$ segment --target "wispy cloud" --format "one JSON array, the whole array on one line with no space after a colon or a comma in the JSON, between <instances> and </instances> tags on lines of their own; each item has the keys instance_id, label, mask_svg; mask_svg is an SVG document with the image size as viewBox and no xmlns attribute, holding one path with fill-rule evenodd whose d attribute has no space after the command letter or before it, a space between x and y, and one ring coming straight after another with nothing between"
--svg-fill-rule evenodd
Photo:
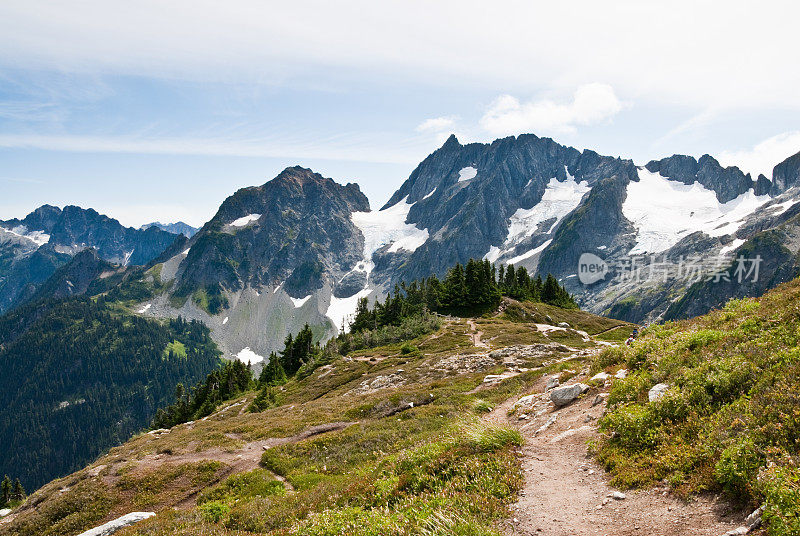
<instances>
[{"instance_id":1,"label":"wispy cloud","mask_svg":"<svg viewBox=\"0 0 800 536\"><path fill-rule=\"evenodd\" d=\"M416 132L440 132L446 130L450 130L454 128L456 123L456 117L452 116L444 117L428 118L416 127Z\"/></svg>"},{"instance_id":2,"label":"wispy cloud","mask_svg":"<svg viewBox=\"0 0 800 536\"><path fill-rule=\"evenodd\" d=\"M481 120L481 126L493 135L509 135L530 132L557 134L575 132L578 126L595 124L608 121L623 109L623 104L617 97L612 87L605 84L594 83L581 86L575 92L571 101L560 103L547 99L534 100L523 102L510 95L502 95L493 102Z\"/></svg>"},{"instance_id":3,"label":"wispy cloud","mask_svg":"<svg viewBox=\"0 0 800 536\"><path fill-rule=\"evenodd\" d=\"M27 184L44 184L45 181L39 179L18 177L0 177L0 181L5 182L9 182Z\"/></svg>"},{"instance_id":4,"label":"wispy cloud","mask_svg":"<svg viewBox=\"0 0 800 536\"><path fill-rule=\"evenodd\" d=\"M717 159L725 166L737 166L745 172L749 172L755 177L762 174L771 179L774 166L790 156L800 152L800 131L792 131L779 134L763 141L751 148L738 151L726 151L721 153Z\"/></svg>"},{"instance_id":5,"label":"wispy cloud","mask_svg":"<svg viewBox=\"0 0 800 536\"><path fill-rule=\"evenodd\" d=\"M358 138L348 139L344 137L316 140L312 142L287 142L271 139L224 139L202 138L109 136L64 135L0 134L0 148L37 149L68 152L99 153L120 153L251 157L338 160L360 162L409 164L419 161L420 149L410 144L400 144L395 148L388 148L382 144L366 142Z\"/></svg>"}]
</instances>

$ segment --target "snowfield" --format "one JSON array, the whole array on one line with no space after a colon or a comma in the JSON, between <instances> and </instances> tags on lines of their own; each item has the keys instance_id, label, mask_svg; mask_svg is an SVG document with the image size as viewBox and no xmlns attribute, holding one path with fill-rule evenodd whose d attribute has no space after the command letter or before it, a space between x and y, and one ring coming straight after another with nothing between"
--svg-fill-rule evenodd
<instances>
[{"instance_id":1,"label":"snowfield","mask_svg":"<svg viewBox=\"0 0 800 536\"><path fill-rule=\"evenodd\" d=\"M34 242L38 246L45 245L51 237L43 231L29 231L23 224L10 229L2 228L10 233L20 237L26 238Z\"/></svg>"},{"instance_id":2,"label":"snowfield","mask_svg":"<svg viewBox=\"0 0 800 536\"><path fill-rule=\"evenodd\" d=\"M310 293L309 295L303 298L298 299L290 296L290 298L293 303L295 308L299 308L303 306L305 303L309 301L312 296Z\"/></svg>"},{"instance_id":3,"label":"snowfield","mask_svg":"<svg viewBox=\"0 0 800 536\"><path fill-rule=\"evenodd\" d=\"M560 221L578 206L583 196L591 189L586 181L578 183L574 177L568 174L567 181L561 182L553 177L547 185L541 201L530 209L518 209L510 218L509 234L506 243L511 244L516 243L525 238L532 235L536 230L539 224L553 218L557 219L547 231L548 234L553 232Z\"/></svg>"},{"instance_id":4,"label":"snowfield","mask_svg":"<svg viewBox=\"0 0 800 536\"><path fill-rule=\"evenodd\" d=\"M465 182L471 180L477 176L477 169L471 166L463 168L459 171L459 177L458 182Z\"/></svg>"},{"instance_id":5,"label":"snowfield","mask_svg":"<svg viewBox=\"0 0 800 536\"><path fill-rule=\"evenodd\" d=\"M236 358L240 361L248 365L263 362L265 357L259 355L252 351L249 347L246 347L237 354Z\"/></svg>"},{"instance_id":6,"label":"snowfield","mask_svg":"<svg viewBox=\"0 0 800 536\"><path fill-rule=\"evenodd\" d=\"M697 183L690 185L671 180L657 173L652 173L645 168L638 168L639 182L630 182L622 209L623 215L637 228L637 243L628 254L658 253L668 249L692 232L701 231L713 237L719 237L736 232L745 218L771 199L768 195L758 196L751 190L726 203L719 203L714 192Z\"/></svg>"},{"instance_id":7,"label":"snowfield","mask_svg":"<svg viewBox=\"0 0 800 536\"><path fill-rule=\"evenodd\" d=\"M540 202L528 209L518 209L509 219L509 229L507 237L502 247L492 246L484 258L494 263L504 255L511 252L515 246L536 232L540 224L549 220L555 220L544 232L548 234L552 233L560 222L579 205L584 195L591 190L587 181L578 182L567 170L567 179L562 182L555 178L550 179ZM545 249L553 240L548 240L540 246L504 262L512 264L531 257Z\"/></svg>"},{"instance_id":8,"label":"snowfield","mask_svg":"<svg viewBox=\"0 0 800 536\"><path fill-rule=\"evenodd\" d=\"M231 227L243 227L251 224L257 221L261 216L261 214L249 214L249 215L239 218L230 223Z\"/></svg>"},{"instance_id":9,"label":"snowfield","mask_svg":"<svg viewBox=\"0 0 800 536\"><path fill-rule=\"evenodd\" d=\"M337 329L341 331L343 324L348 327L347 322L351 320L355 312L360 299L368 296L371 292L370 288L365 288L354 295L346 298L338 298L332 295L330 303L325 314L334 324Z\"/></svg>"},{"instance_id":10,"label":"snowfield","mask_svg":"<svg viewBox=\"0 0 800 536\"><path fill-rule=\"evenodd\" d=\"M365 270L368 274L372 269L372 258L375 252L384 246L391 244L389 251L394 253L402 249L412 253L429 239L428 229L419 229L416 225L405 223L412 205L407 202L407 197L390 207L380 211L364 212L355 212L351 214L351 220L361 231L365 239L364 254Z\"/></svg>"}]
</instances>

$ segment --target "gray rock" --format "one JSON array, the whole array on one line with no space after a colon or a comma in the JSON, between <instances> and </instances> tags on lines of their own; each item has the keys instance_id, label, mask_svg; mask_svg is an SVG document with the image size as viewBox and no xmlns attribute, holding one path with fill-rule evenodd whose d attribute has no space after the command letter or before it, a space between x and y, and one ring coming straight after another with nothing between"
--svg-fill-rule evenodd
<instances>
[{"instance_id":1,"label":"gray rock","mask_svg":"<svg viewBox=\"0 0 800 536\"><path fill-rule=\"evenodd\" d=\"M109 536L124 528L154 516L157 514L150 512L133 512L103 525L89 530L82 533L78 536Z\"/></svg>"},{"instance_id":2,"label":"gray rock","mask_svg":"<svg viewBox=\"0 0 800 536\"><path fill-rule=\"evenodd\" d=\"M551 391L550 396L551 401L558 407L566 406L575 400L589 389L587 385L579 383L558 388Z\"/></svg>"},{"instance_id":3,"label":"gray rock","mask_svg":"<svg viewBox=\"0 0 800 536\"><path fill-rule=\"evenodd\" d=\"M613 499L618 500L624 500L628 497L624 493L617 491L615 491L608 495Z\"/></svg>"},{"instance_id":4,"label":"gray rock","mask_svg":"<svg viewBox=\"0 0 800 536\"><path fill-rule=\"evenodd\" d=\"M762 523L763 507L760 507L753 512L746 518L745 523L751 530L753 530L760 527Z\"/></svg>"},{"instance_id":5,"label":"gray rock","mask_svg":"<svg viewBox=\"0 0 800 536\"><path fill-rule=\"evenodd\" d=\"M558 327L566 328L567 329L571 328L570 324L566 322L560 322L558 325Z\"/></svg>"},{"instance_id":6,"label":"gray rock","mask_svg":"<svg viewBox=\"0 0 800 536\"><path fill-rule=\"evenodd\" d=\"M560 381L559 381L558 377L554 376L548 378L546 385L546 390L548 391L557 387L560 385Z\"/></svg>"},{"instance_id":7,"label":"gray rock","mask_svg":"<svg viewBox=\"0 0 800 536\"><path fill-rule=\"evenodd\" d=\"M611 377L610 376L609 374L605 372L600 372L592 377L589 381L599 381L604 382Z\"/></svg>"},{"instance_id":8,"label":"gray rock","mask_svg":"<svg viewBox=\"0 0 800 536\"><path fill-rule=\"evenodd\" d=\"M727 532L726 532L724 536L740 536L748 534L750 532L750 528L742 526Z\"/></svg>"},{"instance_id":9,"label":"gray rock","mask_svg":"<svg viewBox=\"0 0 800 536\"><path fill-rule=\"evenodd\" d=\"M664 396L668 390L670 386L668 384L660 383L652 387L648 393L648 398L651 403L658 400Z\"/></svg>"}]
</instances>

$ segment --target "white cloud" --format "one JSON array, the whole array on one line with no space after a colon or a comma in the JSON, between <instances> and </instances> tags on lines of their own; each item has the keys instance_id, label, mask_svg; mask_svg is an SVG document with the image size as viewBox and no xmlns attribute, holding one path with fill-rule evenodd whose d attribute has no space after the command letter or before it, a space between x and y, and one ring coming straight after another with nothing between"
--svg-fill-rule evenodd
<instances>
[{"instance_id":1,"label":"white cloud","mask_svg":"<svg viewBox=\"0 0 800 536\"><path fill-rule=\"evenodd\" d=\"M35 149L70 152L187 155L314 159L361 162L410 164L418 162L420 150L411 145L397 148L387 148L376 140L372 144L357 137L350 139L320 139L317 143L289 142L273 139L227 139L172 137L144 137L115 135L105 136L71 135L0 134L0 148Z\"/></svg>"},{"instance_id":2,"label":"white cloud","mask_svg":"<svg viewBox=\"0 0 800 536\"><path fill-rule=\"evenodd\" d=\"M783 1L730 0L721 8L719 2L690 0L660 1L620 0L613 5L593 0L548 3L496 0L489 10L481 3L446 0L431 3L420 0L264 2L257 0L239 0L229 3L206 0L137 0L84 0L76 3L57 0L5 0L0 3L0 65L15 68L229 81L252 80L282 83L300 77L318 82L325 67L362 88L365 81L401 80L416 88L432 83L440 87L491 90L499 86L515 94L533 91L544 82L563 89L601 79L637 98L644 94L657 101L703 107L724 101L727 106L772 104L798 108L796 89L800 83L800 70L790 67L800 63L800 47L796 46L796 22L800 17L800 4Z\"/></svg>"},{"instance_id":3,"label":"white cloud","mask_svg":"<svg viewBox=\"0 0 800 536\"><path fill-rule=\"evenodd\" d=\"M612 87L605 84L594 83L580 86L575 92L571 102L559 103L546 99L521 102L515 97L508 95L502 95L493 102L481 120L481 126L494 136L509 135L531 132L535 133L554 134L575 132L577 126L601 123L607 121L622 110L623 104L617 97Z\"/></svg>"},{"instance_id":4,"label":"white cloud","mask_svg":"<svg viewBox=\"0 0 800 536\"><path fill-rule=\"evenodd\" d=\"M240 0L231 4L199 0L157 1L87 0L80 2L6 0L0 4L0 63L13 66L175 77L280 79L319 65L373 69L379 76L389 72L459 85L467 78L488 87L501 80L507 88L531 89L531 78L553 80L563 86L579 84L605 73L612 84L671 96L709 99L724 86L726 94L796 103L796 70L786 67L800 62L800 48L794 44L794 23L800 16L796 3L730 0L722 10L717 3L679 0L670 4L621 0L611 10L607 3L584 0L546 5L499 0L490 9L459 1L366 1L266 3L255 0ZM680 65L682 76L678 76L664 65ZM476 29L464 39L464 28Z\"/></svg>"},{"instance_id":5,"label":"white cloud","mask_svg":"<svg viewBox=\"0 0 800 536\"><path fill-rule=\"evenodd\" d=\"M760 173L771 179L774 166L800 151L800 131L790 131L771 137L759 143L752 148L738 151L725 151L720 154L718 159L723 165L730 166L736 165L746 173L751 173L754 179Z\"/></svg>"},{"instance_id":6,"label":"white cloud","mask_svg":"<svg viewBox=\"0 0 800 536\"><path fill-rule=\"evenodd\" d=\"M424 121L415 128L419 132L439 132L451 129L455 127L455 117L438 117L434 118L430 118Z\"/></svg>"}]
</instances>

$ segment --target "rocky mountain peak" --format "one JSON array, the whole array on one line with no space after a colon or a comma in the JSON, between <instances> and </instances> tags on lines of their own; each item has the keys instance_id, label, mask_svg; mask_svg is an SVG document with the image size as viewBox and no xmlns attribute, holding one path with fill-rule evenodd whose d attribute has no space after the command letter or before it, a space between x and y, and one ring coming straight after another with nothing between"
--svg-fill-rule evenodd
<instances>
[{"instance_id":1,"label":"rocky mountain peak","mask_svg":"<svg viewBox=\"0 0 800 536\"><path fill-rule=\"evenodd\" d=\"M788 158L776 166L773 171L773 195L777 195L800 183L800 151L798 153Z\"/></svg>"},{"instance_id":2,"label":"rocky mountain peak","mask_svg":"<svg viewBox=\"0 0 800 536\"><path fill-rule=\"evenodd\" d=\"M241 189L224 201L217 213L192 240L189 254L183 262L179 277L181 292L186 293L218 284L231 291L248 285L255 288L287 282L285 290L294 296L303 297L334 277L350 270L362 258L363 238L349 217L352 213L369 211L369 201L356 184L342 185L309 169L296 166L284 169L278 176L261 186Z\"/></svg>"}]
</instances>

